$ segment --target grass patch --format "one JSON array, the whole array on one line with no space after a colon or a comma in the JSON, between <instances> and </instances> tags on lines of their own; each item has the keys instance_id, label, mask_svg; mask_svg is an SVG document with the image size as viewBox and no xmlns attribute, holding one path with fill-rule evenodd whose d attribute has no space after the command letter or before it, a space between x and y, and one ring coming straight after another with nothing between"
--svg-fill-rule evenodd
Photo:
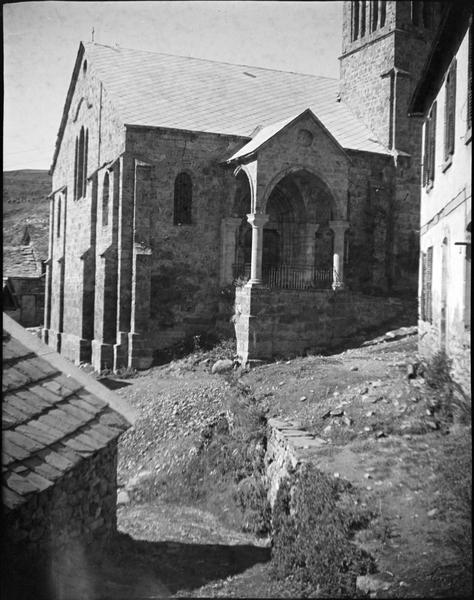
<instances>
[{"instance_id":1,"label":"grass patch","mask_svg":"<svg viewBox=\"0 0 474 600\"><path fill-rule=\"evenodd\" d=\"M299 471L283 482L278 493L273 514L274 545L273 550L273 568L275 576L280 579L291 578L298 587L302 596L315 594L327 596L354 596L357 576L375 570L371 556L351 541L358 530L367 526L372 516L370 512L357 505L353 489L347 482L331 478L320 471L312 464L304 464Z\"/></svg>"}]
</instances>

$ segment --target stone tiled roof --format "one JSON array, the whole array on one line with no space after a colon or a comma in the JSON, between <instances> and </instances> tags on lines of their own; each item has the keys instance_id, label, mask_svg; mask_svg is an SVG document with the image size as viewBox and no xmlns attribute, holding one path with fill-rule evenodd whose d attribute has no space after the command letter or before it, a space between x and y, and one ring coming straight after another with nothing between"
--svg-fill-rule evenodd
<instances>
[{"instance_id":1,"label":"stone tiled roof","mask_svg":"<svg viewBox=\"0 0 474 600\"><path fill-rule=\"evenodd\" d=\"M3 334L2 429L2 489L4 506L8 509L13 509L25 502L30 496L53 486L55 482L82 460L101 450L128 428L134 417L133 413L125 403L100 384L62 358L4 314Z\"/></svg>"},{"instance_id":2,"label":"stone tiled roof","mask_svg":"<svg viewBox=\"0 0 474 600\"><path fill-rule=\"evenodd\" d=\"M369 130L355 117L344 103L338 100L339 80L324 77L252 67L122 48L116 48L94 43L85 43L85 56L92 71L101 80L117 111L120 119L124 124L162 127L241 136L250 138L257 127L263 127L288 118L310 108L342 147L380 153L389 152L371 136Z\"/></svg>"},{"instance_id":3,"label":"stone tiled roof","mask_svg":"<svg viewBox=\"0 0 474 600\"><path fill-rule=\"evenodd\" d=\"M27 277L29 278L40 277L42 273L41 268L41 260L32 245L20 245L16 246L3 246L3 277Z\"/></svg>"}]
</instances>

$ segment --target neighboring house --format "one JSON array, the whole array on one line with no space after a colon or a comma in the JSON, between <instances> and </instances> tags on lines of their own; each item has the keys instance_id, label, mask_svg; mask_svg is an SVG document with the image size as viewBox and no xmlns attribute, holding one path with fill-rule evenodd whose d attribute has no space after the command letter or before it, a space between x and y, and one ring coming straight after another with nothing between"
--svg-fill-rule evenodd
<instances>
[{"instance_id":1,"label":"neighboring house","mask_svg":"<svg viewBox=\"0 0 474 600\"><path fill-rule=\"evenodd\" d=\"M444 17L409 108L411 115L424 116L423 141L423 172L421 202L419 305L419 351L426 359L443 349L453 361L453 373L466 389L470 390L471 278L471 260L472 96L472 3L459 1L451 3Z\"/></svg>"},{"instance_id":2,"label":"neighboring house","mask_svg":"<svg viewBox=\"0 0 474 600\"><path fill-rule=\"evenodd\" d=\"M133 422L134 414L124 401L50 349L4 313L3 318L2 482L4 554L2 564L2 598L47 598L47 599L80 597L59 591L63 561L73 559L75 549L84 553L107 542L116 529L116 493L117 439Z\"/></svg>"},{"instance_id":3,"label":"neighboring house","mask_svg":"<svg viewBox=\"0 0 474 600\"><path fill-rule=\"evenodd\" d=\"M239 354L244 359L334 346L360 329L376 325L402 308L386 299L397 294L415 298L418 266L419 177L421 121L409 122L406 108L442 11L442 3L389 1L344 3L340 80L87 43L80 44L58 134L52 167L50 250L47 272L44 341L72 360L91 362L96 369L149 366L156 350L166 348L188 336L217 330L223 294L236 277L249 282L237 292L235 322Z\"/></svg>"},{"instance_id":4,"label":"neighboring house","mask_svg":"<svg viewBox=\"0 0 474 600\"><path fill-rule=\"evenodd\" d=\"M33 245L27 240L23 241L27 242L20 245L3 247L3 295L4 311L25 327L35 327L43 325L44 321L45 269L44 264Z\"/></svg>"}]
</instances>

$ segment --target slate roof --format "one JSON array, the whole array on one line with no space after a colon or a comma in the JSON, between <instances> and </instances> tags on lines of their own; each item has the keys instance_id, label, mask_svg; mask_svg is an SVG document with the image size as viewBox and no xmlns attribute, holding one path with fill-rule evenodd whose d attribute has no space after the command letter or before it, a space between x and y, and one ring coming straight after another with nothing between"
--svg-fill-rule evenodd
<instances>
[{"instance_id":1,"label":"slate roof","mask_svg":"<svg viewBox=\"0 0 474 600\"><path fill-rule=\"evenodd\" d=\"M87 42L84 46L89 67L102 82L123 124L162 127L240 136L251 138L255 129L289 118L310 108L342 147L380 153L388 153L387 149L371 137L369 130L355 117L344 103L338 100L339 80L325 77L253 67L123 48L118 48Z\"/></svg>"},{"instance_id":2,"label":"slate roof","mask_svg":"<svg viewBox=\"0 0 474 600\"><path fill-rule=\"evenodd\" d=\"M32 245L20 245L16 246L3 246L3 277L18 277L35 278L40 277L42 273L41 266L41 259L35 250Z\"/></svg>"},{"instance_id":3,"label":"slate roof","mask_svg":"<svg viewBox=\"0 0 474 600\"><path fill-rule=\"evenodd\" d=\"M82 460L101 450L128 428L134 419L134 414L124 401L54 352L4 314L3 319L2 442L2 490L4 507L13 509L21 505L32 495L47 489Z\"/></svg>"}]
</instances>

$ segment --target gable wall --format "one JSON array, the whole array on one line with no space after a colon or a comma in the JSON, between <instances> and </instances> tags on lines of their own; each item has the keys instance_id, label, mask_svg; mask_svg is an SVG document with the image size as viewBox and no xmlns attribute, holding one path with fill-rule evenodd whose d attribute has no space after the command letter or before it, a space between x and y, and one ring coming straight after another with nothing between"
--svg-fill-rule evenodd
<instances>
[{"instance_id":1,"label":"gable wall","mask_svg":"<svg viewBox=\"0 0 474 600\"><path fill-rule=\"evenodd\" d=\"M344 153L310 115L305 115L295 123L269 140L258 152L257 189L257 206L264 208L267 199L282 172L289 167L300 166L319 177L327 186L333 197L335 205L335 213L334 218L345 218L348 180L348 160ZM304 145L299 140L299 135L302 130L308 131L314 136L310 145Z\"/></svg>"},{"instance_id":2,"label":"gable wall","mask_svg":"<svg viewBox=\"0 0 474 600\"><path fill-rule=\"evenodd\" d=\"M105 90L101 88L100 82L94 74L93 66L89 64L86 73L80 68L52 179L53 190L67 185L66 193L55 194L53 201L53 218L50 225L53 231L52 264L51 322L53 330L57 329L59 322L61 283L60 265L57 260L64 256L64 324L63 354L74 360L79 360L76 350L68 345L67 336L72 335L80 339L82 334L84 290L84 277L91 268L81 257L91 246L91 242L94 238L95 218L95 203L92 196L96 193L93 181L88 181L86 197L74 200L74 179L75 143L82 126L88 130L88 150L87 173L89 177L100 165L117 157L124 150L124 129L117 116ZM57 206L62 195L60 235L57 235ZM68 216L64 223L65 211Z\"/></svg>"}]
</instances>

